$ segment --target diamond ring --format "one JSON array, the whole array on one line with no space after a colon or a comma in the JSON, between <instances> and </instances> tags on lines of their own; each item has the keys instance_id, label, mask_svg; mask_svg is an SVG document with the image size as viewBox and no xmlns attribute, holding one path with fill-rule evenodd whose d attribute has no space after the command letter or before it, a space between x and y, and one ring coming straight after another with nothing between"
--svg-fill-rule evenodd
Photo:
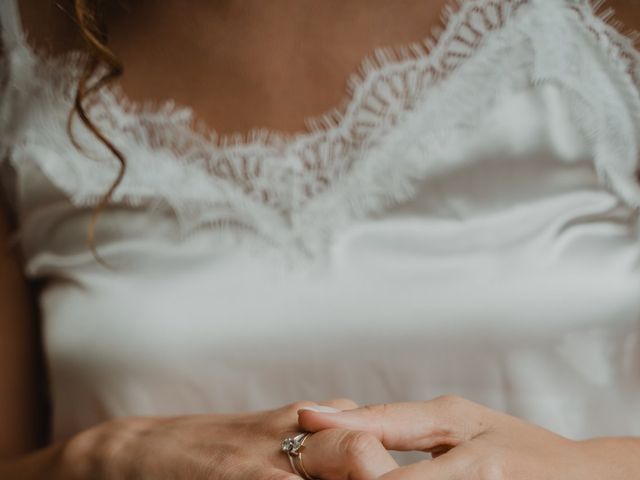
<instances>
[{"instance_id":1,"label":"diamond ring","mask_svg":"<svg viewBox=\"0 0 640 480\"><path fill-rule=\"evenodd\" d=\"M307 480L316 480L308 474L305 469L302 458L305 447L304 448L304 443L311 434L309 433L302 433L292 437L287 438L281 442L281 450L287 454L292 468L295 473Z\"/></svg>"}]
</instances>

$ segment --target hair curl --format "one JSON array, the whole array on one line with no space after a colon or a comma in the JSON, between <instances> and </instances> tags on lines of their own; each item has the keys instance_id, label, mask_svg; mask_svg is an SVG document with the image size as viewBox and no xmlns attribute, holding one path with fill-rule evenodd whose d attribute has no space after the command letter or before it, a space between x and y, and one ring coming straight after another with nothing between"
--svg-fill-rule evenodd
<instances>
[{"instance_id":1,"label":"hair curl","mask_svg":"<svg viewBox=\"0 0 640 480\"><path fill-rule=\"evenodd\" d=\"M120 164L118 174L103 196L93 212L89 225L87 240L90 248L96 259L102 262L97 252L95 236L96 226L99 215L105 209L124 177L127 164L125 156L100 130L88 115L86 104L87 100L101 89L113 82L123 74L123 67L121 63L108 46L108 38L102 2L101 0L74 0L74 14L88 54L88 58L78 82L73 107L69 114L67 128L69 135L77 149L83 150L73 135L72 126L74 118L78 117L86 128L110 151Z\"/></svg>"}]
</instances>

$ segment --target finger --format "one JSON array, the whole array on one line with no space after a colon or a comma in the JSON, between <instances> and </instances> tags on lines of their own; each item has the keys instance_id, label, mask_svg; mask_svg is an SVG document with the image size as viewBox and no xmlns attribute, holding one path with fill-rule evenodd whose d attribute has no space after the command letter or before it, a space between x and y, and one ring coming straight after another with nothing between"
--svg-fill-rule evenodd
<instances>
[{"instance_id":1,"label":"finger","mask_svg":"<svg viewBox=\"0 0 640 480\"><path fill-rule=\"evenodd\" d=\"M428 402L402 403L367 406L353 410L336 413L317 412L306 409L299 411L299 423L302 429L312 432L333 428L364 431L372 433L381 441L386 448L394 450L417 450L428 451L441 446L454 447L486 431L489 425L488 410L472 402L456 397L442 397Z\"/></svg>"},{"instance_id":2,"label":"finger","mask_svg":"<svg viewBox=\"0 0 640 480\"><path fill-rule=\"evenodd\" d=\"M398 467L395 461L377 438L370 433L333 429L328 429L311 435L305 440L303 458L304 466L311 477L326 480L373 480Z\"/></svg>"},{"instance_id":3,"label":"finger","mask_svg":"<svg viewBox=\"0 0 640 480\"><path fill-rule=\"evenodd\" d=\"M278 419L278 422L289 427L294 427L294 431L300 427L297 423L297 412L307 409L314 409L314 411L320 411L316 408L320 405L316 402L310 401L299 401L271 411L265 412L274 418Z\"/></svg>"},{"instance_id":4,"label":"finger","mask_svg":"<svg viewBox=\"0 0 640 480\"><path fill-rule=\"evenodd\" d=\"M299 401L271 411L266 411L267 419L271 427L271 431L281 440L288 437L292 437L303 431L298 422L298 412L303 410L312 408L316 411L322 411L317 408L326 409L331 408L331 411L338 411L332 407L321 406L317 403L312 401Z\"/></svg>"},{"instance_id":5,"label":"finger","mask_svg":"<svg viewBox=\"0 0 640 480\"><path fill-rule=\"evenodd\" d=\"M306 405L298 409L296 413L306 410L323 413L336 413L348 410L352 410L359 407L354 401L347 399L337 399L324 402L317 404L312 404Z\"/></svg>"},{"instance_id":6,"label":"finger","mask_svg":"<svg viewBox=\"0 0 640 480\"><path fill-rule=\"evenodd\" d=\"M393 470L382 476L377 480L467 480L478 477L465 470L460 464L450 460L444 461L445 456L441 459L435 460L426 460ZM495 477L486 477L490 479Z\"/></svg>"}]
</instances>

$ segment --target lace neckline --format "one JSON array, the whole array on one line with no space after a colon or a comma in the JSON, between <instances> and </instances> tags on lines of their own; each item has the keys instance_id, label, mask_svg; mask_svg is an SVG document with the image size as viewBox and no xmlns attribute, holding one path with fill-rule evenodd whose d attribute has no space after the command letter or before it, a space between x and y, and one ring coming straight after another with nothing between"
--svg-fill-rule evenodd
<instances>
[{"instance_id":1,"label":"lace neckline","mask_svg":"<svg viewBox=\"0 0 640 480\"><path fill-rule=\"evenodd\" d=\"M466 76L458 71L476 68L492 71L488 86L520 69L522 60L510 56L491 67L512 40L540 38L517 22L521 7L550 19L566 10L573 10L622 70L630 75L629 85L620 85L620 93L636 106L640 73L640 55L633 45L634 36L618 32L602 0L452 0L443 7L441 18L444 28L436 28L426 40L398 49L380 48L364 60L348 84L348 95L342 106L307 121L310 131L289 135L265 129L255 129L247 135L219 135L196 119L191 108L176 105L170 100L156 105L129 101L117 86L102 90L89 107L90 115L131 161L123 182L112 200L137 205L146 200L164 200L173 208L185 234L205 225L241 225L277 244L295 246L306 252L322 252L335 229L362 215L413 195L412 179L423 175L434 165L424 158L434 158L461 125L468 125L497 94L471 71ZM59 117L58 162L44 161L40 165L49 178L79 206L94 205L114 178L117 165L87 132L79 132L80 142L96 151L90 158L76 153L63 129L83 55L76 52L65 58L36 58L37 76L48 85L46 91L65 92L46 97ZM51 154L57 150L32 131L31 148L40 145ZM617 180L632 198L634 194L627 179ZM490 42L493 46L482 57L478 60L476 52ZM616 167L604 165L613 177L623 177ZM551 21L550 29L566 28L562 18L557 24ZM554 49L547 45L545 56L554 57ZM429 95L435 87L443 87L445 92ZM420 117L409 124L403 120L412 115ZM520 54L531 56L526 48Z\"/></svg>"},{"instance_id":2,"label":"lace neckline","mask_svg":"<svg viewBox=\"0 0 640 480\"><path fill-rule=\"evenodd\" d=\"M178 103L172 99L156 101L134 101L116 84L108 86L95 98L90 107L96 110L95 114L105 118L100 104L118 108L123 114L150 119L168 115L181 124L189 123L194 134L203 138L222 155L227 151L242 150L267 149L284 153L293 152L313 143L327 142L337 138L346 139L355 134L352 120L361 108L372 108L365 98L369 96L382 76L412 68L421 63L436 63L431 60L441 55L446 49L451 57L434 68L433 75L443 79L480 43L486 29L497 29L512 15L512 11L531 0L446 0L438 15L438 20L426 37L409 44L393 47L388 46L375 48L371 53L363 57L355 71L349 75L340 103L322 113L304 118L305 130L291 133L265 127L254 127L247 132L219 133L215 127L200 119L191 106ZM75 50L65 54L48 58L45 54L32 51L39 63L47 64L55 69L62 65L72 69L74 78L78 76L86 57L84 52ZM458 37L465 25L475 38ZM460 42L460 51L452 51L451 43ZM383 95L378 99L383 103L388 100ZM410 108L410 103L407 98L405 108Z\"/></svg>"},{"instance_id":3,"label":"lace neckline","mask_svg":"<svg viewBox=\"0 0 640 480\"><path fill-rule=\"evenodd\" d=\"M363 57L355 71L348 78L342 98L338 104L322 113L304 118L305 130L291 133L265 127L254 127L247 132L219 133L215 127L200 119L191 106L177 103L172 99L156 101L134 101L116 84L104 90L102 100L117 105L126 113L137 116L150 117L172 113L184 121L189 120L193 133L206 138L222 155L225 150L268 149L284 153L293 152L310 144L339 138L346 139L353 135L351 121L382 74L392 71L403 71L420 63L433 63L436 70L432 74L443 79L464 61L481 42L487 31L499 29L514 13L520 7L532 0L446 0L439 13L437 22L425 38L397 47L379 47ZM615 18L614 10L606 6L608 0L585 0L591 3L594 11L600 11L600 18L622 33L623 24ZM446 59L437 67L432 60L442 55L446 49L452 61L448 65ZM628 31L621 34L634 43L640 38L640 32ZM84 56L80 51L73 51L71 56L81 60ZM464 38L465 27L471 36ZM451 45L456 43L460 44L457 49ZM407 100L406 109L412 107Z\"/></svg>"}]
</instances>

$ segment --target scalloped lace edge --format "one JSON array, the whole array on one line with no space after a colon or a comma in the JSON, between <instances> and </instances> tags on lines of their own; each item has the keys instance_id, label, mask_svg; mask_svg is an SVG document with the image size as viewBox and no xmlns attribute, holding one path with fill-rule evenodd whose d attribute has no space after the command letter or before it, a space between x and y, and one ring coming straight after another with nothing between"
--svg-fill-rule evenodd
<instances>
[{"instance_id":1,"label":"scalloped lace edge","mask_svg":"<svg viewBox=\"0 0 640 480\"><path fill-rule=\"evenodd\" d=\"M349 166L333 166L333 176L320 191L305 198L291 186L286 186L271 199L263 202L265 191L250 191L234 182L234 167L255 171L273 169L263 180L263 189L268 190L270 184L299 178L302 160L291 152L304 150L315 143L319 149L335 146L331 142L342 138L352 125L357 108L377 80L393 73L431 67L451 53L447 39L459 35L464 16L475 9L490 8L499 9L545 2L533 0L454 0L442 13L443 29L437 29L427 40L399 49L380 48L363 62L348 84L349 97L344 106L307 122L312 132L288 136L262 129L251 131L245 139L240 135L221 137L197 122L192 111L168 101L156 105L130 102L116 89L105 91L92 110L105 128L113 133L127 133L140 142L136 145L120 145L126 150L153 152L153 158L162 157L160 170L171 178L171 186L144 180L145 166L137 165L138 171L126 178L113 200L139 205L150 199L163 199L172 207L186 234L206 225L239 222L274 243L291 245L311 255L322 252L332 232L344 224L370 212L409 198L415 193L413 179L423 177L430 169L443 167L424 158L437 158L437 152L454 133L460 118L474 118L492 102L497 92L488 89L478 96L477 81L462 77L469 104L438 122L441 128L423 130L430 122L424 117L434 110L422 97L423 91L416 92L413 108L402 105L388 117L376 115L364 142L351 152ZM631 105L636 127L640 129L640 53L634 46L638 33L623 33L604 1L566 0L559 9L573 8L597 41L611 56L629 81L618 86ZM36 159L48 158L40 163L43 172L79 206L94 205L115 173L112 161L90 161L71 155L66 166L58 165L66 160L42 151L48 145L32 135L23 145ZM607 182L633 206L640 206L640 194L634 182L638 148L635 144L636 158L619 165L605 160L606 155L598 153L598 146L609 143L601 135L592 137L596 151L596 166ZM499 28L486 30L454 68L428 87L448 88L459 70L471 63L480 48L516 22L509 11ZM165 145L154 144L145 134L156 122L176 126L175 136ZM210 167L211 158L239 159L225 178ZM211 155L210 159L177 157L180 141ZM48 75L67 62L78 65L81 55L38 63ZM588 106L584 93L567 85L575 94L575 110ZM590 123L582 110L585 131L595 132L600 127ZM70 78L67 73L56 88L68 88ZM407 158L400 163L392 162L402 150ZM176 196L175 185L183 185L189 189ZM81 169L72 161L85 161ZM118 111L119 118L113 118L111 109ZM85 135L83 141L90 143L91 139ZM98 147L96 155L104 154ZM415 134L422 127L422 135Z\"/></svg>"}]
</instances>

